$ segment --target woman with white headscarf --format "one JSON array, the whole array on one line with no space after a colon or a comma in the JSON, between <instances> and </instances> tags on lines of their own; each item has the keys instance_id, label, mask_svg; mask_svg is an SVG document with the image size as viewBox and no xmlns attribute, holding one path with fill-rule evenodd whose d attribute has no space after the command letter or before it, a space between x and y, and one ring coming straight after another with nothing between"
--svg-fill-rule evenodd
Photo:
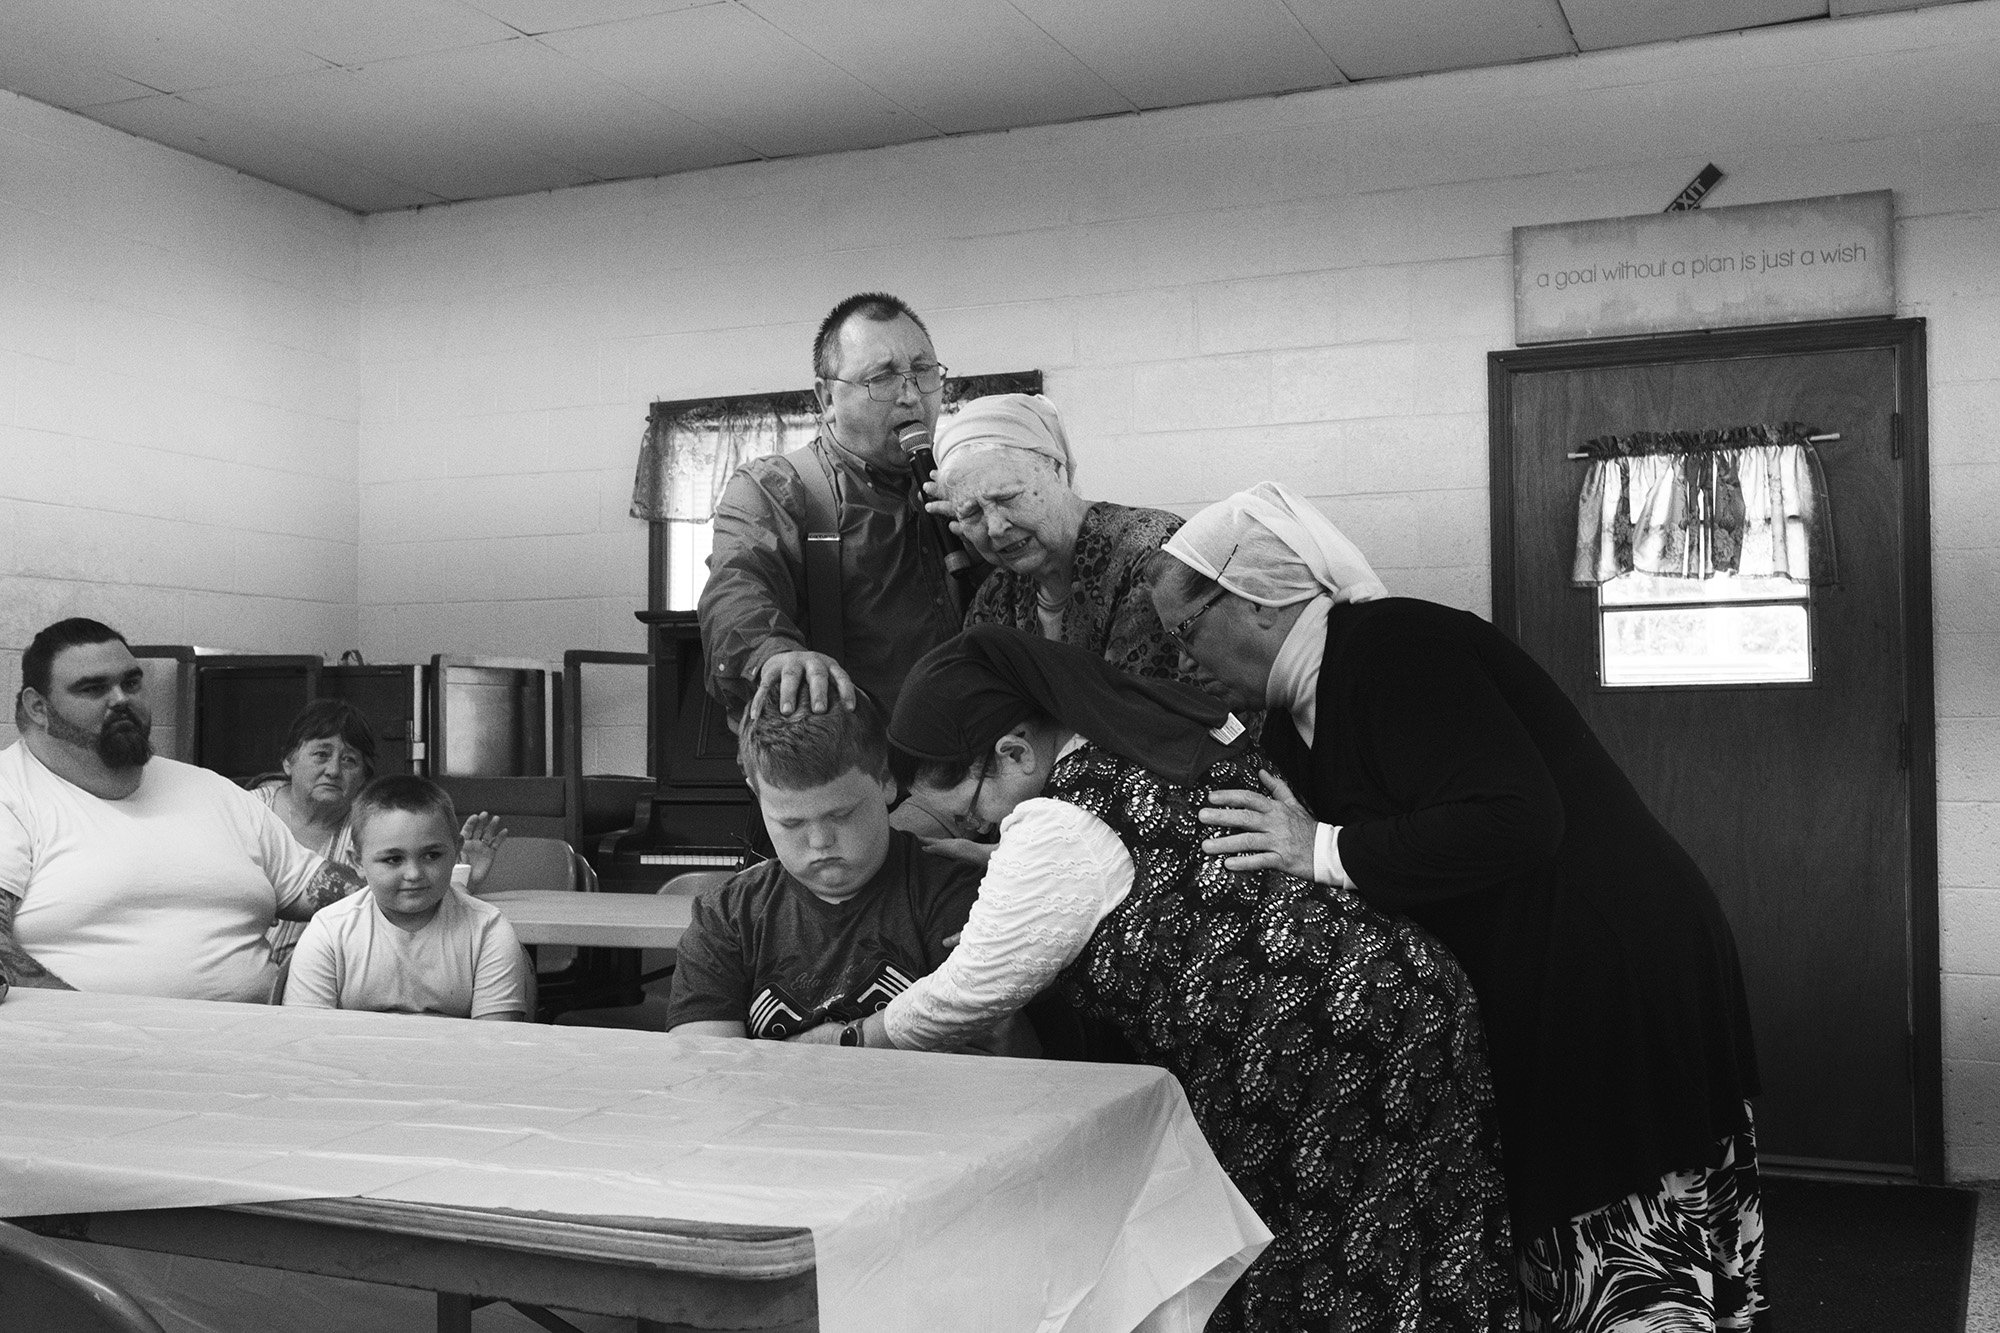
<instances>
[{"instance_id":1,"label":"woman with white headscarf","mask_svg":"<svg viewBox=\"0 0 2000 1333\"><path fill-rule=\"evenodd\" d=\"M1454 952L1478 995L1493 1063L1503 1151L1530 1329L1748 1329L1765 1307L1757 1284L1762 1232L1749 1100L1759 1089L1741 973L1728 923L1701 872L1652 815L1560 687L1516 645L1479 617L1414 599L1389 598L1357 550L1308 501L1268 483L1200 512L1169 542L1153 573L1152 600L1163 625L1227 704L1269 706L1263 744L1284 780L1265 775L1267 792L1215 791L1201 819L1223 830L1203 846L1235 869L1277 868L1350 889L1377 909L1405 914Z\"/></svg>"},{"instance_id":2,"label":"woman with white headscarf","mask_svg":"<svg viewBox=\"0 0 2000 1333\"><path fill-rule=\"evenodd\" d=\"M994 567L968 608L964 623L1005 625L1088 650L1122 670L1150 677L1184 679L1176 652L1164 636L1144 594L1140 573L1144 563L1183 522L1171 512L1086 500L1074 490L1075 461L1055 405L1044 396L1013 393L974 398L940 423L934 450L940 486L958 530L981 558Z\"/></svg>"}]
</instances>

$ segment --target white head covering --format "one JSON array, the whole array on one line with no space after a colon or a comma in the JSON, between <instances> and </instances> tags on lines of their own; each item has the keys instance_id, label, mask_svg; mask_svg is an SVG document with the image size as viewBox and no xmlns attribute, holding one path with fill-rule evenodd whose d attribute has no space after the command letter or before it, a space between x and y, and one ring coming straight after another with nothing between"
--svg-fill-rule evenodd
<instances>
[{"instance_id":1,"label":"white head covering","mask_svg":"<svg viewBox=\"0 0 2000 1333\"><path fill-rule=\"evenodd\" d=\"M1010 393L980 397L967 401L955 413L940 420L932 452L936 464L941 470L953 453L971 446L1008 447L1031 452L1054 460L1064 483L1074 485L1074 460L1055 405L1043 395Z\"/></svg>"},{"instance_id":2,"label":"white head covering","mask_svg":"<svg viewBox=\"0 0 2000 1333\"><path fill-rule=\"evenodd\" d=\"M1265 482L1208 507L1193 517L1164 545L1165 550L1193 570L1213 580L1228 591L1263 606L1283 607L1327 593L1336 602L1376 600L1390 594L1357 548L1307 500L1279 483Z\"/></svg>"}]
</instances>

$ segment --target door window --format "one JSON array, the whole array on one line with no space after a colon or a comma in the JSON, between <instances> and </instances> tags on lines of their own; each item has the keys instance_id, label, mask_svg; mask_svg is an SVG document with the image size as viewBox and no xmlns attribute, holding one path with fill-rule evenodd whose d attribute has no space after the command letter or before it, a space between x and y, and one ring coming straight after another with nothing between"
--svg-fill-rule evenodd
<instances>
[{"instance_id":1,"label":"door window","mask_svg":"<svg viewBox=\"0 0 2000 1333\"><path fill-rule=\"evenodd\" d=\"M1607 687L1641 687L1809 683L1813 678L1810 587L1786 578L1721 575L1698 579L1631 572L1597 584L1600 682Z\"/></svg>"}]
</instances>

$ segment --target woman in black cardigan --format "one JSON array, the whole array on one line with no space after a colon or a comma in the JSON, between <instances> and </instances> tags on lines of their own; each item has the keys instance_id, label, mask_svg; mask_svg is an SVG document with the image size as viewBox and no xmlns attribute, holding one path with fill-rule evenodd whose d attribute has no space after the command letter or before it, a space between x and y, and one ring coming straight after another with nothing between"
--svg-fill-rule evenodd
<instances>
[{"instance_id":1,"label":"woman in black cardigan","mask_svg":"<svg viewBox=\"0 0 2000 1333\"><path fill-rule=\"evenodd\" d=\"M1230 868L1273 868L1351 887L1366 901L1422 924L1457 955L1479 998L1488 1031L1530 1328L1586 1329L1649 1316L1675 1328L1752 1328L1764 1306L1756 1281L1762 1234L1748 1100L1759 1089L1734 939L1712 890L1690 858L1651 814L1560 688L1516 645L1480 618L1420 600L1389 598L1360 555L1308 502L1269 482L1197 515L1157 558L1152 598L1163 623L1231 708L1269 707L1263 742L1278 769L1267 794L1217 792L1202 819L1221 828L1206 850L1231 854Z\"/></svg>"}]
</instances>

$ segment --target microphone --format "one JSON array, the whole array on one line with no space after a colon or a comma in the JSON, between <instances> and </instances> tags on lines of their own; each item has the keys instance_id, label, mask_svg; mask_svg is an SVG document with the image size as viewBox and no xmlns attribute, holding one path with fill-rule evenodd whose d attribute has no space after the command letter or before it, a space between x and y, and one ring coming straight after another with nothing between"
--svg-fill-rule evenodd
<instances>
[{"instance_id":1,"label":"microphone","mask_svg":"<svg viewBox=\"0 0 2000 1333\"><path fill-rule=\"evenodd\" d=\"M905 455L914 476L919 502L923 503L924 487L933 480L936 468L932 447L932 433L929 427L920 422L912 422L898 429L896 438ZM973 555L959 536L951 531L948 519L930 514L943 548L945 566L949 573L962 579L971 575L975 568Z\"/></svg>"}]
</instances>

